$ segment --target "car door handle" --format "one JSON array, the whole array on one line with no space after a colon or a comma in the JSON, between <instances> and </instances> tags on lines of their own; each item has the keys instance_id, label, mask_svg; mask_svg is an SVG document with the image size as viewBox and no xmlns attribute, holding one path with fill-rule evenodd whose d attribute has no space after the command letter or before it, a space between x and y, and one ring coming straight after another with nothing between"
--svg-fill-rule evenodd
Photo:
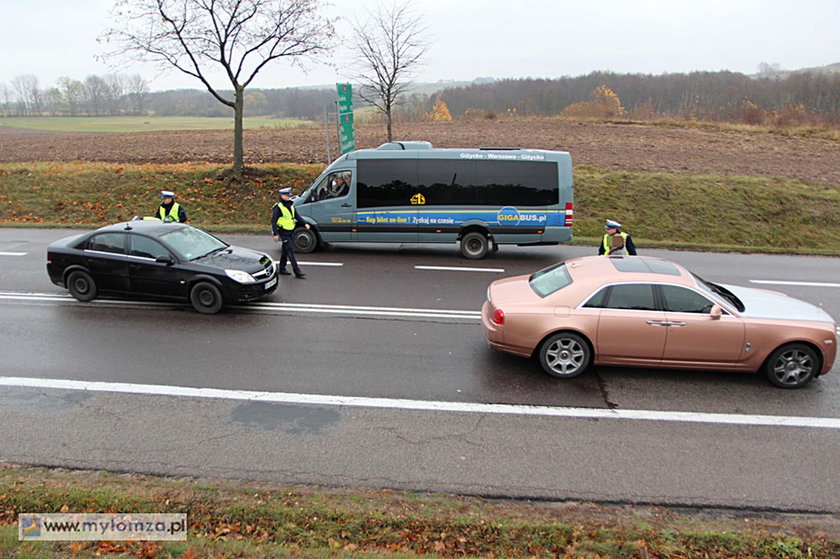
<instances>
[{"instance_id":1,"label":"car door handle","mask_svg":"<svg viewBox=\"0 0 840 559\"><path fill-rule=\"evenodd\" d=\"M665 321L661 321L650 320L646 321L646 324L651 325L656 325L665 326L669 325L669 322Z\"/></svg>"},{"instance_id":2,"label":"car door handle","mask_svg":"<svg viewBox=\"0 0 840 559\"><path fill-rule=\"evenodd\" d=\"M668 326L672 326L679 327L685 326L688 324L685 322L670 322L669 321Z\"/></svg>"},{"instance_id":3,"label":"car door handle","mask_svg":"<svg viewBox=\"0 0 840 559\"><path fill-rule=\"evenodd\" d=\"M351 207L351 204L348 203L344 203L340 205L342 206L340 207L347 208Z\"/></svg>"}]
</instances>

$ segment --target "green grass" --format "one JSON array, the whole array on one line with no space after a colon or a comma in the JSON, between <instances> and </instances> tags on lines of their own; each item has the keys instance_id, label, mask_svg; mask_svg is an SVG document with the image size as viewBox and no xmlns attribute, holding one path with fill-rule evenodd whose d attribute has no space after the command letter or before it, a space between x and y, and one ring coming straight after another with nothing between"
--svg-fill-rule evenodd
<instances>
[{"instance_id":1,"label":"green grass","mask_svg":"<svg viewBox=\"0 0 840 559\"><path fill-rule=\"evenodd\" d=\"M0 465L0 556L12 558L105 557L220 557L261 558L297 556L310 557L428 557L451 556L522 557L707 557L830 558L840 553L839 530L826 530L822 518L807 520L779 516L770 520L729 512L719 517L709 513L681 513L663 508L604 506L588 503L538 503L382 490L333 489L261 483L218 482L213 486L187 479L175 480L148 476L5 466ZM186 513L189 527L187 542L83 542L17 542L18 513L57 512Z\"/></svg>"},{"instance_id":2,"label":"green grass","mask_svg":"<svg viewBox=\"0 0 840 559\"><path fill-rule=\"evenodd\" d=\"M166 117L144 116L94 117L16 117L0 118L0 127L70 132L132 132L178 130L194 130L233 129L233 117L232 112L230 117ZM311 122L297 119L276 119L268 117L245 117L244 122L245 129L263 129L288 128L312 124Z\"/></svg>"},{"instance_id":3,"label":"green grass","mask_svg":"<svg viewBox=\"0 0 840 559\"><path fill-rule=\"evenodd\" d=\"M834 186L803 183L786 178L617 172L582 166L575 168L575 243L598 244L606 218L620 220L640 248L661 248L839 255L840 247L828 232L840 228L840 190ZM179 201L186 206L192 223L218 232L265 232L278 187L289 186L298 194L324 169L322 165L273 164L250 167L243 183L232 183L226 175L227 166L200 163L123 165L85 162L0 163L0 225L93 226L129 219L135 215L151 215L159 201L157 194L163 188L175 190Z\"/></svg>"}]
</instances>

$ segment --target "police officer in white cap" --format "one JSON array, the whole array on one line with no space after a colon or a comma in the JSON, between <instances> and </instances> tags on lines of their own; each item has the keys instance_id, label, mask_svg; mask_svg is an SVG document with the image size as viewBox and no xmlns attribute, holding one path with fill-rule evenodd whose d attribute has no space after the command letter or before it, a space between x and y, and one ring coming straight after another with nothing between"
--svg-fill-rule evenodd
<instances>
[{"instance_id":1,"label":"police officer in white cap","mask_svg":"<svg viewBox=\"0 0 840 559\"><path fill-rule=\"evenodd\" d=\"M599 247L598 255L637 255L636 248L630 235L621 231L621 224L616 221L607 219L605 225L605 234Z\"/></svg>"},{"instance_id":2,"label":"police officer in white cap","mask_svg":"<svg viewBox=\"0 0 840 559\"><path fill-rule=\"evenodd\" d=\"M292 275L286 268L287 259L291 264L292 270L296 278L304 279L305 275L301 270L295 256L293 232L296 226L301 226L309 229L310 225L301 219L296 213L291 197L292 193L291 188L283 188L278 191L280 199L278 203L274 204L271 223L274 242L282 242L281 257L279 263L279 273L283 275Z\"/></svg>"},{"instance_id":3,"label":"police officer in white cap","mask_svg":"<svg viewBox=\"0 0 840 559\"><path fill-rule=\"evenodd\" d=\"M185 209L178 203L174 201L174 192L167 190L162 190L161 195L162 201L155 215L159 220L166 222L174 222L187 223L188 219Z\"/></svg>"}]
</instances>

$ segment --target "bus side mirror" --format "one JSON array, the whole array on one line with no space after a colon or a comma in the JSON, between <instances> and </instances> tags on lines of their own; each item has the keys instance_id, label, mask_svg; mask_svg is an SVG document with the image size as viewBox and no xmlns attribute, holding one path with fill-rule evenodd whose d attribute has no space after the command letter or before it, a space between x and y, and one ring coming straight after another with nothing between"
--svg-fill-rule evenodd
<instances>
[{"instance_id":1,"label":"bus side mirror","mask_svg":"<svg viewBox=\"0 0 840 559\"><path fill-rule=\"evenodd\" d=\"M720 306L716 304L714 304L711 309L709 314L712 320L719 320L723 314Z\"/></svg>"}]
</instances>

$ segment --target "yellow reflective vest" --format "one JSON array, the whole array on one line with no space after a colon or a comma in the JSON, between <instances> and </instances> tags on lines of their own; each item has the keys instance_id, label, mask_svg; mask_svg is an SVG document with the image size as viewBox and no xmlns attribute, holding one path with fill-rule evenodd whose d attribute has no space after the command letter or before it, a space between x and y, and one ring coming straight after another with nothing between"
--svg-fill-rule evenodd
<instances>
[{"instance_id":1,"label":"yellow reflective vest","mask_svg":"<svg viewBox=\"0 0 840 559\"><path fill-rule=\"evenodd\" d=\"M279 201L276 205L280 211L280 215L276 222L277 226L288 231L294 230L295 226L295 209L293 204L288 208Z\"/></svg>"},{"instance_id":2,"label":"yellow reflective vest","mask_svg":"<svg viewBox=\"0 0 840 559\"><path fill-rule=\"evenodd\" d=\"M165 221L169 222L176 221L176 222L180 220L179 218L180 206L177 202L174 202L168 214L163 206L159 206L159 217L161 221Z\"/></svg>"},{"instance_id":3,"label":"yellow reflective vest","mask_svg":"<svg viewBox=\"0 0 840 559\"><path fill-rule=\"evenodd\" d=\"M612 236L606 233L603 238L603 246L605 255L609 255L612 250ZM626 248L626 241L628 234L623 232L619 232L615 233L622 237L623 243L622 250Z\"/></svg>"}]
</instances>

